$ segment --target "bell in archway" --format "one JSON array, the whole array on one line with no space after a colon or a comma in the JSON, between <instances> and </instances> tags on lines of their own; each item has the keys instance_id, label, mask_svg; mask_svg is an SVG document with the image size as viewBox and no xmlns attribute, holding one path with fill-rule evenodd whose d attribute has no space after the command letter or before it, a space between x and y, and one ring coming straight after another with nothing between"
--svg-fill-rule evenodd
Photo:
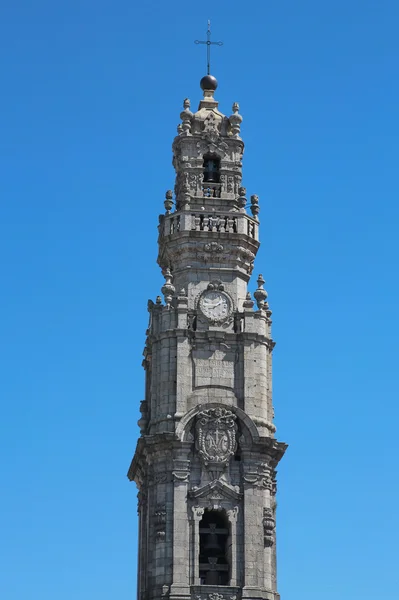
<instances>
[{"instance_id":1,"label":"bell in archway","mask_svg":"<svg viewBox=\"0 0 399 600\"><path fill-rule=\"evenodd\" d=\"M219 161L208 158L204 160L204 182L214 183L219 181Z\"/></svg>"},{"instance_id":2,"label":"bell in archway","mask_svg":"<svg viewBox=\"0 0 399 600\"><path fill-rule=\"evenodd\" d=\"M209 527L210 533L207 534L204 545L204 551L208 554L216 555L223 551L223 549L218 541L218 537L216 533L216 524L210 524Z\"/></svg>"}]
</instances>

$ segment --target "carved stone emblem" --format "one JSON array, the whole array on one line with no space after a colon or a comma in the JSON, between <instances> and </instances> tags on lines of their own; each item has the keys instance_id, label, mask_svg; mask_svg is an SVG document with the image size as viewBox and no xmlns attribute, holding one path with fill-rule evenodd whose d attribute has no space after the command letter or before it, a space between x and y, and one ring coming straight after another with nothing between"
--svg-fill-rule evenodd
<instances>
[{"instance_id":1,"label":"carved stone emblem","mask_svg":"<svg viewBox=\"0 0 399 600\"><path fill-rule=\"evenodd\" d=\"M206 118L204 122L204 136L208 141L214 142L218 139L220 134L214 113L210 112Z\"/></svg>"},{"instance_id":2,"label":"carved stone emblem","mask_svg":"<svg viewBox=\"0 0 399 600\"><path fill-rule=\"evenodd\" d=\"M198 450L205 464L214 463L225 464L234 453L236 448L236 435L237 427L235 414L231 411L222 407L217 407L200 412L197 417L196 429Z\"/></svg>"}]
</instances>

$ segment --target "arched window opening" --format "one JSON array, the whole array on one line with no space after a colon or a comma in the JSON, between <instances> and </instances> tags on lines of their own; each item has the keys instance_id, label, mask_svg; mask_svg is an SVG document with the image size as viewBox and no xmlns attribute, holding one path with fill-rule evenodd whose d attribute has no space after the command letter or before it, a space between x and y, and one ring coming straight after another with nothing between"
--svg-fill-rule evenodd
<instances>
[{"instance_id":1,"label":"arched window opening","mask_svg":"<svg viewBox=\"0 0 399 600\"><path fill-rule=\"evenodd\" d=\"M204 177L203 179L204 183L219 183L220 179L220 159L216 157L205 156L203 165L204 171Z\"/></svg>"},{"instance_id":2,"label":"arched window opening","mask_svg":"<svg viewBox=\"0 0 399 600\"><path fill-rule=\"evenodd\" d=\"M203 517L199 523L200 545L199 572L200 583L203 585L228 585L230 578L229 551L229 522L224 512L209 510L205 510Z\"/></svg>"}]
</instances>

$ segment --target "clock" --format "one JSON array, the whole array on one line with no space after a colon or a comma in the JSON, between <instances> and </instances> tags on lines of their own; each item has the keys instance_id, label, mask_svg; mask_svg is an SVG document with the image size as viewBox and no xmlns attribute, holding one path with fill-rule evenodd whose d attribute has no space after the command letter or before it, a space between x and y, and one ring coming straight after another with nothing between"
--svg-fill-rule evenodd
<instances>
[{"instance_id":1,"label":"clock","mask_svg":"<svg viewBox=\"0 0 399 600\"><path fill-rule=\"evenodd\" d=\"M226 293L216 290L207 290L200 296L199 303L199 307L204 316L212 322L222 322L230 315L232 307L232 303L229 297Z\"/></svg>"}]
</instances>

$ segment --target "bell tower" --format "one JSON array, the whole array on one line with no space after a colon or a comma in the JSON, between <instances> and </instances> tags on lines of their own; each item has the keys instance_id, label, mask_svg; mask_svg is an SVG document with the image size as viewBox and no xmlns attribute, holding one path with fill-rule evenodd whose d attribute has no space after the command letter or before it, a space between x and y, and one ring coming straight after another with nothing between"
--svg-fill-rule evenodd
<instances>
[{"instance_id":1,"label":"bell tower","mask_svg":"<svg viewBox=\"0 0 399 600\"><path fill-rule=\"evenodd\" d=\"M287 446L276 440L272 401L272 358L271 315L262 275L258 277L253 300L248 288L259 243L258 197L253 194L248 202L242 182L242 160L244 144L240 136L242 117L236 102L229 117L221 113L214 95L218 83L212 75L206 75L201 81L203 97L196 112L190 111L190 101L185 99L177 136L173 143L173 163L176 173L174 191L166 191L165 212L159 217L158 262L165 278L161 296L148 303L149 319L143 364L146 376L145 398L141 403L140 436L128 475L138 486L139 537L138 544L138 600L234 600L249 599L278 600L276 581L276 468Z\"/></svg>"}]
</instances>

